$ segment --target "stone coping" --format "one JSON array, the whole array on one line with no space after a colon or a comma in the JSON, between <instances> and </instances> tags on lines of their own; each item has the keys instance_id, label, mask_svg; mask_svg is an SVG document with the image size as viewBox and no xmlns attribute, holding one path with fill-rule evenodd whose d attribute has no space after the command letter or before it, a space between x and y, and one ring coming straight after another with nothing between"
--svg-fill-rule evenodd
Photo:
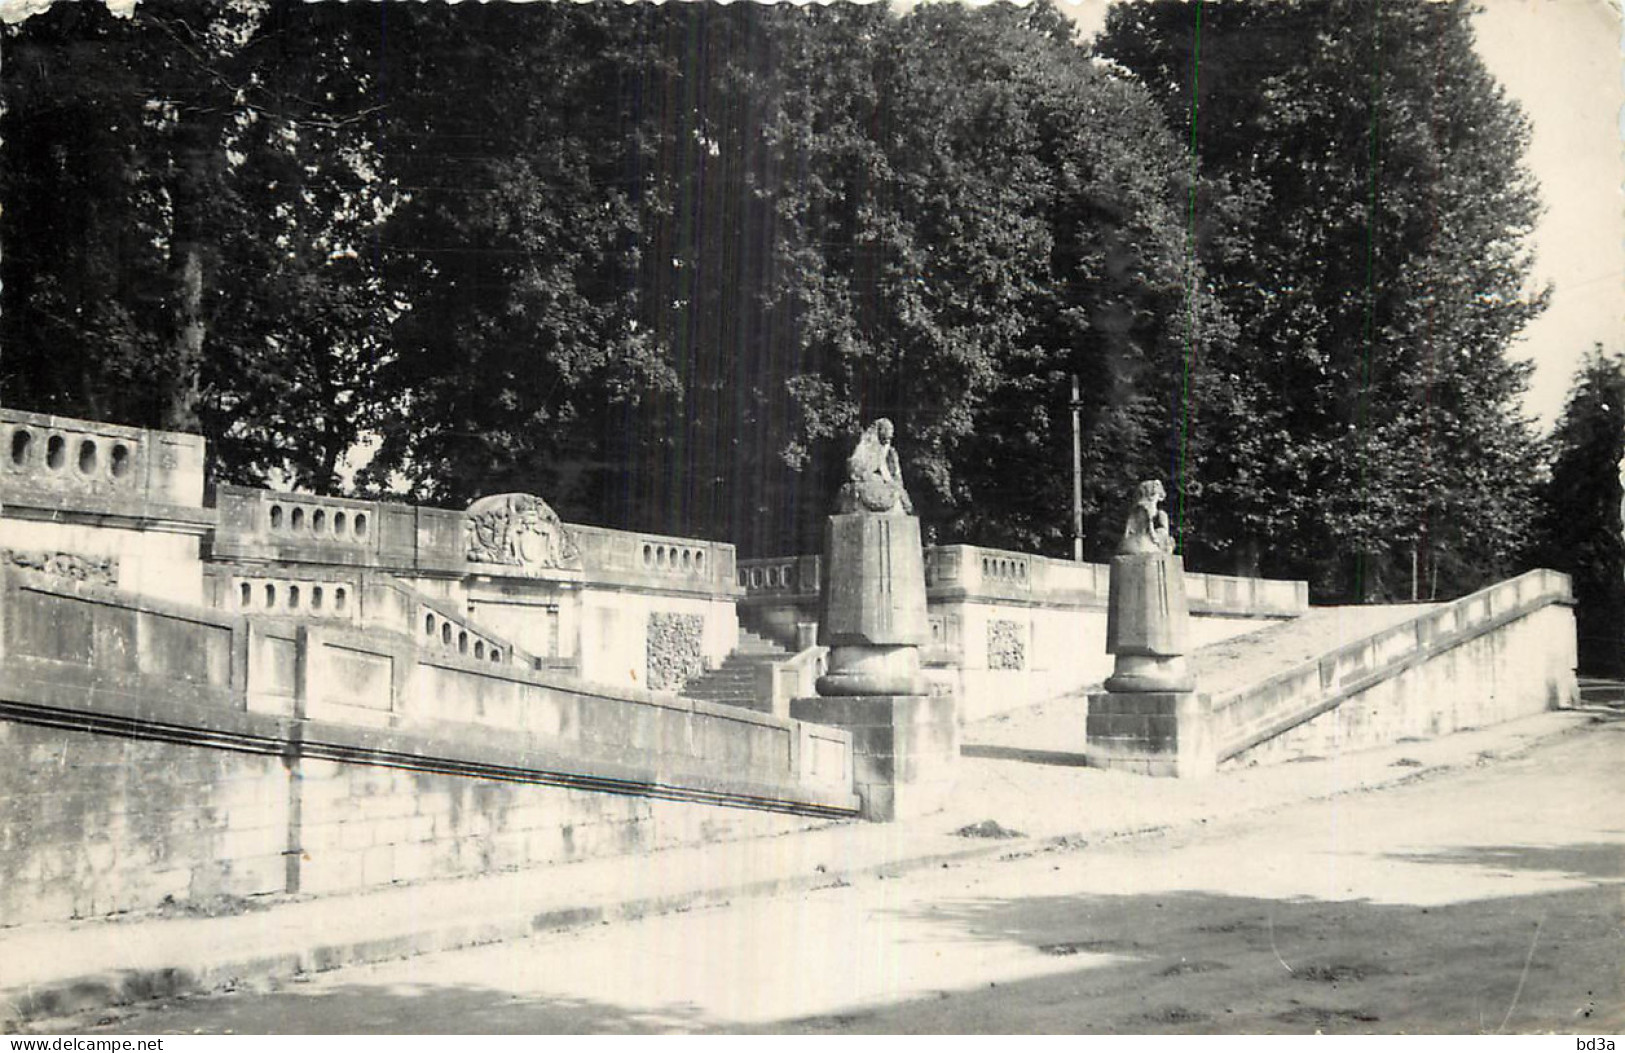
<instances>
[{"instance_id":1,"label":"stone coping","mask_svg":"<svg viewBox=\"0 0 1625 1053\"><path fill-rule=\"evenodd\" d=\"M1272 693L1286 700L1309 698L1284 714L1246 725L1240 735L1218 742L1217 759L1221 763L1328 711L1355 694L1460 645L1551 605L1571 606L1575 603L1568 575L1539 568L1443 605L1431 606L1415 617L1378 631L1250 685L1211 696L1208 703L1213 716L1254 703L1262 705Z\"/></svg>"},{"instance_id":2,"label":"stone coping","mask_svg":"<svg viewBox=\"0 0 1625 1053\"><path fill-rule=\"evenodd\" d=\"M1105 611L1108 605L1108 564L1082 563L971 545L929 546L923 551L927 569L926 594L930 603L957 603L1081 611ZM1185 574L1192 614L1267 619L1294 617L1308 610L1307 583L1299 580L1252 578L1191 572ZM818 555L739 560L737 576L745 596L739 601L744 607L816 606L822 559ZM1233 601L1210 596L1215 587L1222 593L1231 582L1239 597ZM1069 579L1088 578L1088 584Z\"/></svg>"},{"instance_id":3,"label":"stone coping","mask_svg":"<svg viewBox=\"0 0 1625 1053\"><path fill-rule=\"evenodd\" d=\"M627 750L590 739L562 741L519 729L421 717L401 726L374 726L250 711L248 694L250 618L15 569L4 569L0 581L0 716L30 723L249 752L311 757L821 816L849 817L858 807L849 790L717 772L711 759L647 750ZM9 653L6 622L12 598L26 590L230 633L229 668L218 681L178 679L95 663L99 650L83 663ZM551 689L565 695L674 711L703 720L762 726L788 734L794 751L805 736L851 741L842 731L737 708L634 689L609 688L548 671L533 671L415 647L410 636L336 626L302 626L303 633L357 644L379 654L400 652L415 664Z\"/></svg>"}]
</instances>

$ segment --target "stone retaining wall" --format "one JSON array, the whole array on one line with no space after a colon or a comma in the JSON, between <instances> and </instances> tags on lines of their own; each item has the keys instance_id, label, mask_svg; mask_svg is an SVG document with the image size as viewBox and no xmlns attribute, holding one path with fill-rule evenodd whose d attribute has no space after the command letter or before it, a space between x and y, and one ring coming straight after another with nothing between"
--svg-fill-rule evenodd
<instances>
[{"instance_id":1,"label":"stone retaining wall","mask_svg":"<svg viewBox=\"0 0 1625 1053\"><path fill-rule=\"evenodd\" d=\"M1445 605L1259 683L1212 698L1209 703L1212 742L1219 762L1234 764L1269 762L1388 744L1408 738L1429 738L1572 704L1577 698L1573 600L1568 577L1553 570L1535 570Z\"/></svg>"},{"instance_id":2,"label":"stone retaining wall","mask_svg":"<svg viewBox=\"0 0 1625 1053\"><path fill-rule=\"evenodd\" d=\"M420 648L413 637L350 625L247 616L160 601L15 570L0 572L0 924L52 920L269 893L353 889L789 829L855 814L850 734L778 717L643 692L621 692L438 648Z\"/></svg>"}]
</instances>

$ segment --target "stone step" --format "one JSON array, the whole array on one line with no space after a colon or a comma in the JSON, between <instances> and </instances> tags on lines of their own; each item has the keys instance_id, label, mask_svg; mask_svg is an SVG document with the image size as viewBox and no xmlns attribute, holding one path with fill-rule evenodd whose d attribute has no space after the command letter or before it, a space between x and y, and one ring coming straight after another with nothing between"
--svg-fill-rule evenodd
<instances>
[{"instance_id":1,"label":"stone step","mask_svg":"<svg viewBox=\"0 0 1625 1053\"><path fill-rule=\"evenodd\" d=\"M733 653L737 655L767 655L787 657L792 653L775 641L758 638L747 639L743 634Z\"/></svg>"},{"instance_id":2,"label":"stone step","mask_svg":"<svg viewBox=\"0 0 1625 1053\"><path fill-rule=\"evenodd\" d=\"M746 663L742 661L736 665L731 660L728 664L712 670L712 679L736 679L736 681L749 681L756 678L756 671L768 663Z\"/></svg>"},{"instance_id":3,"label":"stone step","mask_svg":"<svg viewBox=\"0 0 1625 1053\"><path fill-rule=\"evenodd\" d=\"M1625 702L1625 681L1585 680L1579 683L1579 695L1583 702L1604 704Z\"/></svg>"},{"instance_id":4,"label":"stone step","mask_svg":"<svg viewBox=\"0 0 1625 1053\"><path fill-rule=\"evenodd\" d=\"M758 697L753 693L719 693L689 692L684 696L693 700L716 704L733 705L746 705L755 703Z\"/></svg>"},{"instance_id":5,"label":"stone step","mask_svg":"<svg viewBox=\"0 0 1625 1053\"><path fill-rule=\"evenodd\" d=\"M760 671L765 665L791 657L791 653L775 642L749 630L741 629L737 646L719 666L690 679L680 689L680 695L704 701L740 705L753 704L757 699L756 685Z\"/></svg>"}]
</instances>

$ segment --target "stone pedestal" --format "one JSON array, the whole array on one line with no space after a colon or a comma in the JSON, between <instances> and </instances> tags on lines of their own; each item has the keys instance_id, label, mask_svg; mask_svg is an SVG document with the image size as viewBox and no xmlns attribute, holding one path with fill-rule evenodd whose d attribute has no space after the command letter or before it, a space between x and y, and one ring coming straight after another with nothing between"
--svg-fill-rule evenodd
<instances>
[{"instance_id":1,"label":"stone pedestal","mask_svg":"<svg viewBox=\"0 0 1625 1053\"><path fill-rule=\"evenodd\" d=\"M846 728L853 736L854 789L861 800L861 817L871 821L893 821L938 812L944 807L954 785L960 748L960 736L954 696L896 695L800 698L791 702L790 715L797 720Z\"/></svg>"},{"instance_id":2,"label":"stone pedestal","mask_svg":"<svg viewBox=\"0 0 1625 1053\"><path fill-rule=\"evenodd\" d=\"M1168 552L1121 554L1112 561L1108 607L1107 650L1116 657L1113 674L1104 682L1105 691L1090 694L1086 730L1090 766L1134 771L1145 775L1189 777L1213 772L1217 764L1211 742L1209 698L1198 693L1186 657L1189 644L1189 615L1181 558Z\"/></svg>"},{"instance_id":3,"label":"stone pedestal","mask_svg":"<svg viewBox=\"0 0 1625 1053\"><path fill-rule=\"evenodd\" d=\"M1111 561L1107 630L1107 652L1117 657L1113 674L1104 684L1108 691L1189 691L1195 684L1184 657L1188 650L1190 622L1181 557L1165 553L1119 555Z\"/></svg>"},{"instance_id":4,"label":"stone pedestal","mask_svg":"<svg viewBox=\"0 0 1625 1053\"><path fill-rule=\"evenodd\" d=\"M1161 777L1199 777L1216 771L1216 758L1212 742L1209 696L1193 691L1107 692L1090 693L1086 721L1088 765Z\"/></svg>"},{"instance_id":5,"label":"stone pedestal","mask_svg":"<svg viewBox=\"0 0 1625 1053\"><path fill-rule=\"evenodd\" d=\"M827 674L818 681L819 694L829 696L898 695L923 693L924 685L919 670L918 648L929 641L922 552L918 519L910 515L858 513L830 516L826 527L824 591L821 598L820 643L831 648Z\"/></svg>"},{"instance_id":6,"label":"stone pedestal","mask_svg":"<svg viewBox=\"0 0 1625 1053\"><path fill-rule=\"evenodd\" d=\"M959 754L959 731L955 696L929 696L920 670L920 647L929 641L923 562L918 519L905 514L857 512L830 516L826 530L824 591L821 598L820 642L830 648L827 671L817 682L818 697L792 700L790 713L794 718L848 729L853 735L854 783L865 819L888 821L940 811L952 789Z\"/></svg>"}]
</instances>

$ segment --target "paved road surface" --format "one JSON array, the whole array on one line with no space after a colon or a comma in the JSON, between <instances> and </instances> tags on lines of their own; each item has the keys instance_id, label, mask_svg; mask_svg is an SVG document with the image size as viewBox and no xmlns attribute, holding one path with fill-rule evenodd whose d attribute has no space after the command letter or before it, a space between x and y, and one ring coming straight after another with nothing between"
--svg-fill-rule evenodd
<instances>
[{"instance_id":1,"label":"paved road surface","mask_svg":"<svg viewBox=\"0 0 1625 1053\"><path fill-rule=\"evenodd\" d=\"M330 973L272 991L240 992L84 1019L84 1029L141 1033L762 1031L767 1032L1567 1032L1616 1035L1625 1028L1625 776L1625 722L1612 722L1549 741L1524 756L1391 788L1289 807L1250 821L1153 837L1064 848L761 901Z\"/></svg>"}]
</instances>

